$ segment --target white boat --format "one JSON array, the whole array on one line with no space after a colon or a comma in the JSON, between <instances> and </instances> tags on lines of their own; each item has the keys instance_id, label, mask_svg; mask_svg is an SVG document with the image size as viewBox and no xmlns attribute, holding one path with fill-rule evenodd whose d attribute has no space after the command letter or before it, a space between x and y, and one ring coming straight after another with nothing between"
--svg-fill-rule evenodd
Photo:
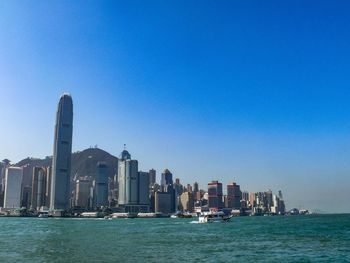
<instances>
[{"instance_id":1,"label":"white boat","mask_svg":"<svg viewBox=\"0 0 350 263\"><path fill-rule=\"evenodd\" d=\"M139 218L155 218L157 216L156 213L138 213L137 216Z\"/></svg>"},{"instance_id":2,"label":"white boat","mask_svg":"<svg viewBox=\"0 0 350 263\"><path fill-rule=\"evenodd\" d=\"M199 223L203 223L220 222L225 222L230 220L232 216L228 215L225 215L225 213L221 211L215 212L209 211L211 212L202 212L199 216Z\"/></svg>"},{"instance_id":3,"label":"white boat","mask_svg":"<svg viewBox=\"0 0 350 263\"><path fill-rule=\"evenodd\" d=\"M129 213L114 213L110 216L114 219L115 218L136 218L137 216L137 214Z\"/></svg>"},{"instance_id":4,"label":"white boat","mask_svg":"<svg viewBox=\"0 0 350 263\"><path fill-rule=\"evenodd\" d=\"M48 218L48 213L41 213L37 216L40 218Z\"/></svg>"}]
</instances>

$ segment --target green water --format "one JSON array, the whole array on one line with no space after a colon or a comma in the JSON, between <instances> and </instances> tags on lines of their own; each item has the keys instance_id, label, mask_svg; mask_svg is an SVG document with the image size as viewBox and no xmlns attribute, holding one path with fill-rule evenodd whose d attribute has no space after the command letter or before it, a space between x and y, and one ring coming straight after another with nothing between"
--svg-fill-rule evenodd
<instances>
[{"instance_id":1,"label":"green water","mask_svg":"<svg viewBox=\"0 0 350 263\"><path fill-rule=\"evenodd\" d=\"M0 218L0 262L257 262L350 262L350 215L312 215L308 216L262 217L242 217L234 218L228 223L197 224L193 223L193 219L117 219L113 220L95 219L54 219L24 218Z\"/></svg>"}]
</instances>

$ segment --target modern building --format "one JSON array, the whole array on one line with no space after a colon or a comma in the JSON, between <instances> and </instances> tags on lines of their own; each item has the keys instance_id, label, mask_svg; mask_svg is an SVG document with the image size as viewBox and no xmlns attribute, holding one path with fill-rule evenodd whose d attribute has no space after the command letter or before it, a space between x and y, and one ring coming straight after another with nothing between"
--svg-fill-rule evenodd
<instances>
[{"instance_id":1,"label":"modern building","mask_svg":"<svg viewBox=\"0 0 350 263\"><path fill-rule=\"evenodd\" d=\"M45 168L46 170L46 183L45 200L45 206L49 208L50 207L51 195L51 191L52 173L52 166L49 166Z\"/></svg>"},{"instance_id":2,"label":"modern building","mask_svg":"<svg viewBox=\"0 0 350 263\"><path fill-rule=\"evenodd\" d=\"M118 183L119 187L118 196L118 206L122 211L127 212L149 212L149 174L145 172L138 173L138 160L131 160L131 155L124 149L120 156L118 163Z\"/></svg>"},{"instance_id":3,"label":"modern building","mask_svg":"<svg viewBox=\"0 0 350 263\"><path fill-rule=\"evenodd\" d=\"M80 180L80 179L76 181L75 198L75 206L80 208L84 208L86 209L90 207L90 200L91 196L90 194L91 182L88 180Z\"/></svg>"},{"instance_id":4,"label":"modern building","mask_svg":"<svg viewBox=\"0 0 350 263\"><path fill-rule=\"evenodd\" d=\"M165 169L161 175L161 186L164 190L162 191L166 191L166 189L170 184L172 187L173 183L173 180L172 173L167 169Z\"/></svg>"},{"instance_id":5,"label":"modern building","mask_svg":"<svg viewBox=\"0 0 350 263\"><path fill-rule=\"evenodd\" d=\"M156 182L156 170L152 169L150 170L149 171L149 182L150 188L153 187Z\"/></svg>"},{"instance_id":6,"label":"modern building","mask_svg":"<svg viewBox=\"0 0 350 263\"><path fill-rule=\"evenodd\" d=\"M223 208L223 199L222 201L223 195L222 188L222 184L217 181L213 181L208 183L208 207L213 210L219 210Z\"/></svg>"},{"instance_id":7,"label":"modern building","mask_svg":"<svg viewBox=\"0 0 350 263\"><path fill-rule=\"evenodd\" d=\"M172 214L173 213L177 210L178 206L178 196L183 192L179 193L177 188L176 190L173 181L173 176L171 172L167 169L165 169L162 174L161 177L161 192L165 192L170 194L171 198L170 210ZM178 182L179 184L180 186L180 182Z\"/></svg>"},{"instance_id":8,"label":"modern building","mask_svg":"<svg viewBox=\"0 0 350 263\"><path fill-rule=\"evenodd\" d=\"M240 186L234 182L233 182L227 185L227 208L238 209L242 208L241 207L241 193Z\"/></svg>"},{"instance_id":9,"label":"modern building","mask_svg":"<svg viewBox=\"0 0 350 263\"><path fill-rule=\"evenodd\" d=\"M6 168L5 177L5 182L4 203L4 208L20 208L21 204L21 195L22 181L23 171L21 167L8 167Z\"/></svg>"},{"instance_id":10,"label":"modern building","mask_svg":"<svg viewBox=\"0 0 350 263\"><path fill-rule=\"evenodd\" d=\"M105 162L98 162L97 166L97 170L95 182L94 184L95 188L95 193L94 197L95 203L95 207L107 206L108 204L108 177L107 168L108 168Z\"/></svg>"},{"instance_id":11,"label":"modern building","mask_svg":"<svg viewBox=\"0 0 350 263\"><path fill-rule=\"evenodd\" d=\"M148 172L144 172L140 171L141 172L138 172L138 195L138 204L143 205L150 205L149 190L149 179L150 177Z\"/></svg>"},{"instance_id":12,"label":"modern building","mask_svg":"<svg viewBox=\"0 0 350 263\"><path fill-rule=\"evenodd\" d=\"M52 166L51 196L50 207L51 210L68 210L70 206L70 186L71 164L72 137L73 127L73 104L71 96L68 94L63 94L60 99L57 110L56 119L54 139L54 146Z\"/></svg>"},{"instance_id":13,"label":"modern building","mask_svg":"<svg viewBox=\"0 0 350 263\"><path fill-rule=\"evenodd\" d=\"M31 192L31 208L37 210L38 210L43 206L47 206L46 202L47 200L46 195L47 197L47 192L46 194L47 188L47 171L45 168L41 167L33 167L32 185Z\"/></svg>"},{"instance_id":14,"label":"modern building","mask_svg":"<svg viewBox=\"0 0 350 263\"><path fill-rule=\"evenodd\" d=\"M133 205L138 203L138 164L137 160L131 160L130 154L125 150L121 153L121 157L118 162L118 180L119 190L118 205Z\"/></svg>"},{"instance_id":15,"label":"modern building","mask_svg":"<svg viewBox=\"0 0 350 263\"><path fill-rule=\"evenodd\" d=\"M154 197L155 199L155 212L158 213L168 214L174 212L172 208L172 197L171 193L163 192L156 192Z\"/></svg>"},{"instance_id":16,"label":"modern building","mask_svg":"<svg viewBox=\"0 0 350 263\"><path fill-rule=\"evenodd\" d=\"M180 198L180 210L186 212L193 212L194 208L194 202L193 193L188 191L181 194L179 200Z\"/></svg>"},{"instance_id":17,"label":"modern building","mask_svg":"<svg viewBox=\"0 0 350 263\"><path fill-rule=\"evenodd\" d=\"M193 185L193 192L199 192L199 186L197 182L196 181Z\"/></svg>"},{"instance_id":18,"label":"modern building","mask_svg":"<svg viewBox=\"0 0 350 263\"><path fill-rule=\"evenodd\" d=\"M30 186L22 186L21 200L21 208L24 208L29 209L31 204L31 194L32 190ZM22 181L22 185L23 185L23 179Z\"/></svg>"}]
</instances>

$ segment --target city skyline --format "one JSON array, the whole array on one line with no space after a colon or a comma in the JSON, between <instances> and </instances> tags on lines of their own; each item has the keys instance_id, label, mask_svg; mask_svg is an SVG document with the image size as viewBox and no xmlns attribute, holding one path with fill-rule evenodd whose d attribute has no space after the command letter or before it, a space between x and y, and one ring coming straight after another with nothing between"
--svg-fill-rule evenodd
<instances>
[{"instance_id":1,"label":"city skyline","mask_svg":"<svg viewBox=\"0 0 350 263\"><path fill-rule=\"evenodd\" d=\"M73 152L95 145L117 156L124 142L136 160L140 160L140 170L156 169L158 173L167 168L184 182L198 182L202 187L212 180L218 180L223 183L238 182L242 188L253 192L271 189L283 190L288 207L303 207L330 212L349 212L349 183L350 131L348 78L346 73L349 59L347 30L350 24L345 2L340 5L323 2L317 6L311 5L302 10L296 6L283 3L278 5L248 6L237 3L226 3L220 6L205 3L200 7L182 2L171 7L161 3L144 4L110 3L102 5L74 3L67 5L38 3L33 5L12 1L0 3L0 32L4 39L0 43L0 72L2 127L0 134L0 154L2 159L8 158L14 163L28 156L41 158L51 154L55 107L58 97L65 91L69 91L75 99L75 119Z\"/></svg>"}]
</instances>

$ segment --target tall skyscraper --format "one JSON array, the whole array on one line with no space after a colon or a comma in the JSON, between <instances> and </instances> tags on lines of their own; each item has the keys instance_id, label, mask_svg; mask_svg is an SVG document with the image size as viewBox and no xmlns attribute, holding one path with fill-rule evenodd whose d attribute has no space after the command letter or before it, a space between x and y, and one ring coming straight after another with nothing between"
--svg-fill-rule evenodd
<instances>
[{"instance_id":1,"label":"tall skyscraper","mask_svg":"<svg viewBox=\"0 0 350 263\"><path fill-rule=\"evenodd\" d=\"M21 204L21 187L22 183L23 171L21 167L9 167L6 169L5 176L5 183L4 204L4 208L20 208Z\"/></svg>"},{"instance_id":2,"label":"tall skyscraper","mask_svg":"<svg viewBox=\"0 0 350 263\"><path fill-rule=\"evenodd\" d=\"M54 148L52 166L51 195L50 208L52 210L65 210L69 209L70 203L70 185L71 163L72 138L73 124L73 104L71 96L68 94L63 94L60 99L57 110L54 140Z\"/></svg>"},{"instance_id":3,"label":"tall skyscraper","mask_svg":"<svg viewBox=\"0 0 350 263\"><path fill-rule=\"evenodd\" d=\"M196 181L193 185L193 192L199 192L199 186L197 182Z\"/></svg>"},{"instance_id":4,"label":"tall skyscraper","mask_svg":"<svg viewBox=\"0 0 350 263\"><path fill-rule=\"evenodd\" d=\"M46 170L42 167L34 167L33 170L31 199L31 207L34 209L39 210L40 208L41 207L46 205L46 192L47 186L46 188L47 178Z\"/></svg>"},{"instance_id":5,"label":"tall skyscraper","mask_svg":"<svg viewBox=\"0 0 350 263\"><path fill-rule=\"evenodd\" d=\"M167 169L165 169L161 175L161 184L162 188L166 191L165 189L166 189L168 185L173 185L173 180L172 173Z\"/></svg>"},{"instance_id":6,"label":"tall skyscraper","mask_svg":"<svg viewBox=\"0 0 350 263\"><path fill-rule=\"evenodd\" d=\"M138 202L139 204L148 205L150 204L149 191L149 173L140 171L139 173L138 171L138 180L139 184L138 189L138 196L139 194Z\"/></svg>"},{"instance_id":7,"label":"tall skyscraper","mask_svg":"<svg viewBox=\"0 0 350 263\"><path fill-rule=\"evenodd\" d=\"M119 188L118 207L126 212L149 212L150 199L149 198L149 173L145 172L138 172L138 160L131 160L131 156L125 149L121 154L118 163L118 182Z\"/></svg>"},{"instance_id":8,"label":"tall skyscraper","mask_svg":"<svg viewBox=\"0 0 350 263\"><path fill-rule=\"evenodd\" d=\"M90 202L90 192L91 182L88 180L78 180L76 181L75 200L75 206L81 208L89 208Z\"/></svg>"},{"instance_id":9,"label":"tall skyscraper","mask_svg":"<svg viewBox=\"0 0 350 263\"><path fill-rule=\"evenodd\" d=\"M118 178L119 190L118 205L129 205L138 203L138 164L137 160L131 160L131 155L125 149L121 154L118 163Z\"/></svg>"},{"instance_id":10,"label":"tall skyscraper","mask_svg":"<svg viewBox=\"0 0 350 263\"><path fill-rule=\"evenodd\" d=\"M108 178L107 167L106 163L100 161L97 165L97 172L95 182L95 205L96 207L107 206L108 204Z\"/></svg>"},{"instance_id":11,"label":"tall skyscraper","mask_svg":"<svg viewBox=\"0 0 350 263\"><path fill-rule=\"evenodd\" d=\"M213 181L208 183L208 207L214 210L219 210L223 208L223 203L222 198L223 194L222 189L222 184L217 181Z\"/></svg>"},{"instance_id":12,"label":"tall skyscraper","mask_svg":"<svg viewBox=\"0 0 350 263\"><path fill-rule=\"evenodd\" d=\"M227 203L228 208L239 209L241 208L241 193L240 186L237 184L233 182L233 183L227 185Z\"/></svg>"},{"instance_id":13,"label":"tall skyscraper","mask_svg":"<svg viewBox=\"0 0 350 263\"><path fill-rule=\"evenodd\" d=\"M150 187L154 187L153 186L156 182L156 170L152 169L150 170L149 171L149 179Z\"/></svg>"},{"instance_id":14,"label":"tall skyscraper","mask_svg":"<svg viewBox=\"0 0 350 263\"><path fill-rule=\"evenodd\" d=\"M181 193L177 193L174 186L173 180L173 176L171 172L167 169L165 169L161 175L161 191L169 193L171 197L171 201L170 210L171 212L175 212L177 210L178 204L178 195Z\"/></svg>"}]
</instances>

